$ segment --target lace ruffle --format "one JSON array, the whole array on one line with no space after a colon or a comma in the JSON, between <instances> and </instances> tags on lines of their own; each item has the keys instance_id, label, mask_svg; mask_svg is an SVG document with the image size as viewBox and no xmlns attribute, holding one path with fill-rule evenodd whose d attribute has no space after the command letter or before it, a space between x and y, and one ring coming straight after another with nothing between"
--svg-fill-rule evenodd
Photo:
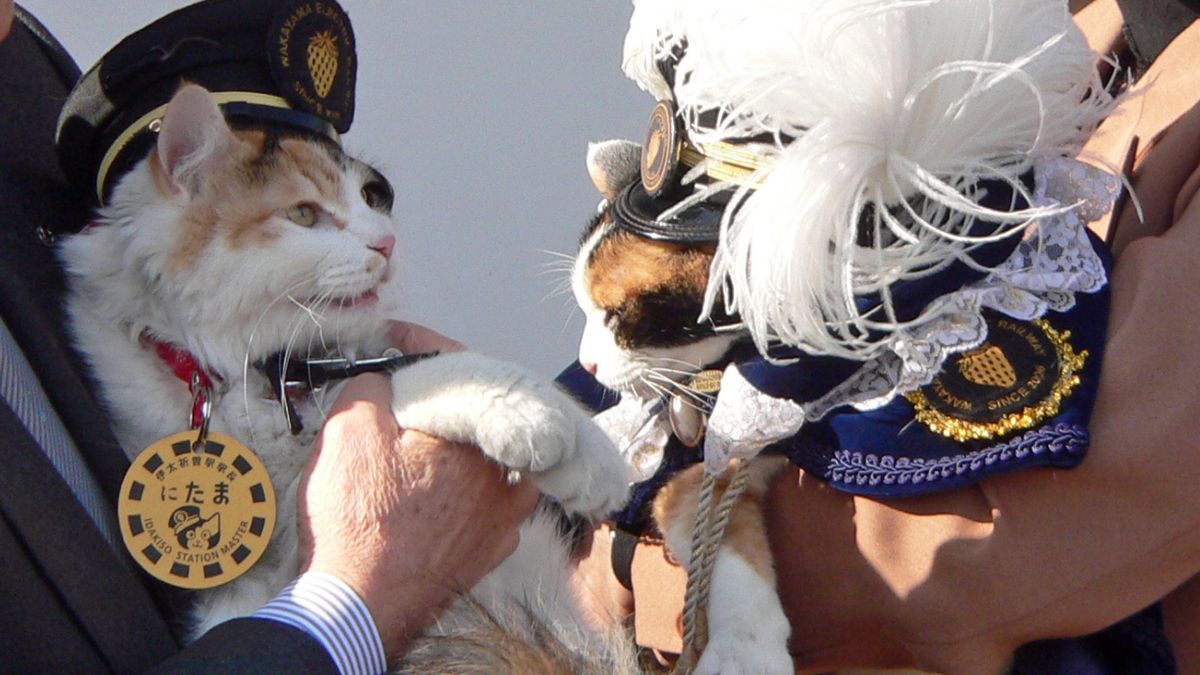
<instances>
[{"instance_id":1,"label":"lace ruffle","mask_svg":"<svg viewBox=\"0 0 1200 675\"><path fill-rule=\"evenodd\" d=\"M628 478L632 484L652 477L662 463L666 444L670 434L669 421L663 411L663 403L658 399L644 400L627 395L616 405L594 416L594 420L619 449L629 470Z\"/></svg>"},{"instance_id":2,"label":"lace ruffle","mask_svg":"<svg viewBox=\"0 0 1200 675\"><path fill-rule=\"evenodd\" d=\"M860 371L807 408L809 421L819 419L836 407L849 404L866 411L883 405L896 396L927 385L940 370L947 357L980 345L986 338L986 326L981 313L986 307L1024 322L1040 318L1049 311L1064 312L1074 306L1076 292L1096 292L1108 282L1103 263L1086 234L1086 224L1107 212L1119 194L1122 185L1115 176L1073 159L1043 160L1035 168L1034 206L1074 206L1071 210L1031 226L1011 256L982 280L935 300L926 315L933 318L896 332L889 353L864 365Z\"/></svg>"},{"instance_id":3,"label":"lace ruffle","mask_svg":"<svg viewBox=\"0 0 1200 675\"><path fill-rule=\"evenodd\" d=\"M755 456L768 445L780 439L797 434L805 420L804 408L791 400L772 397L758 390L742 376L735 364L726 369L722 377L720 393L709 418L704 443L705 468L707 472L720 474L734 458L747 459Z\"/></svg>"}]
</instances>

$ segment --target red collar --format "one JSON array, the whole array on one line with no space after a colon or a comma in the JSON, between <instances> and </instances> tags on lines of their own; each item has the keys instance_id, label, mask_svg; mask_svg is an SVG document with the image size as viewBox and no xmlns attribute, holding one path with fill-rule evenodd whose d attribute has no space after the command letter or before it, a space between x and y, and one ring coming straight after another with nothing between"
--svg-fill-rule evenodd
<instances>
[{"instance_id":1,"label":"red collar","mask_svg":"<svg viewBox=\"0 0 1200 675\"><path fill-rule=\"evenodd\" d=\"M171 370L176 377L187 384L194 400L191 415L191 428L199 428L203 420L203 408L212 389L214 380L220 381L220 377L206 371L191 354L178 348L172 344L154 339L144 332L140 339L145 344L153 346L158 356Z\"/></svg>"}]
</instances>

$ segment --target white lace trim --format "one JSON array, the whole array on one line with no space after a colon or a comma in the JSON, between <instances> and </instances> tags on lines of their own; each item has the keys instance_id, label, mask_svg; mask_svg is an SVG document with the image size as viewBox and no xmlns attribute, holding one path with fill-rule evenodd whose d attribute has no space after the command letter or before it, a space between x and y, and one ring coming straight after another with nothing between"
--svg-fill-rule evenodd
<instances>
[{"instance_id":1,"label":"white lace trim","mask_svg":"<svg viewBox=\"0 0 1200 675\"><path fill-rule=\"evenodd\" d=\"M709 419L704 441L705 471L716 474L723 472L734 458L747 459L755 456L768 445L780 439L790 437L798 433L805 420L804 408L790 400L772 397L760 391L745 379L735 364L725 369L721 382L721 389Z\"/></svg>"},{"instance_id":2,"label":"white lace trim","mask_svg":"<svg viewBox=\"0 0 1200 675\"><path fill-rule=\"evenodd\" d=\"M670 426L662 404L658 399L643 400L632 396L623 396L619 403L594 416L593 419L620 450L628 470L627 478L631 483L644 481L654 475L661 464L670 432Z\"/></svg>"},{"instance_id":3,"label":"white lace trim","mask_svg":"<svg viewBox=\"0 0 1200 675\"><path fill-rule=\"evenodd\" d=\"M864 365L858 373L807 407L808 420L818 420L835 407L849 404L866 411L883 405L899 395L927 385L939 371L947 356L976 347L986 339L986 326L981 313L984 307L1024 321L1040 318L1048 311L1064 312L1074 306L1076 292L1094 293L1108 283L1103 264L1086 235L1086 224L1110 210L1122 187L1117 177L1074 159L1043 160L1036 165L1033 206L1075 205L1075 209L1030 226L1011 256L983 279L933 301L925 315L933 318L895 333L889 353Z\"/></svg>"}]
</instances>

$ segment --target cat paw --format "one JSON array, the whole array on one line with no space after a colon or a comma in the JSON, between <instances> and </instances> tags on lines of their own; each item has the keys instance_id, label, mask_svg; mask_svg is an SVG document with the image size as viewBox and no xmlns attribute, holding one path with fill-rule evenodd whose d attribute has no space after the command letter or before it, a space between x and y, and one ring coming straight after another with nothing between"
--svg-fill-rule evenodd
<instances>
[{"instance_id":1,"label":"cat paw","mask_svg":"<svg viewBox=\"0 0 1200 675\"><path fill-rule=\"evenodd\" d=\"M556 500L566 511L596 517L604 517L624 504L628 493L625 465L618 451L609 438L591 419L581 412L572 410L577 442L576 451L571 458L546 471L530 473L530 477L542 492Z\"/></svg>"},{"instance_id":2,"label":"cat paw","mask_svg":"<svg viewBox=\"0 0 1200 675\"><path fill-rule=\"evenodd\" d=\"M476 445L490 458L510 469L524 473L546 494L571 512L606 513L623 503L626 487L625 466L617 450L581 406L551 384L514 365L472 353L442 355L402 369L393 374L393 404L398 424L454 441Z\"/></svg>"},{"instance_id":3,"label":"cat paw","mask_svg":"<svg viewBox=\"0 0 1200 675\"><path fill-rule=\"evenodd\" d=\"M694 670L694 675L791 675L795 672L793 661L786 647L786 641L781 644L765 644L754 635L752 630L712 636Z\"/></svg>"},{"instance_id":4,"label":"cat paw","mask_svg":"<svg viewBox=\"0 0 1200 675\"><path fill-rule=\"evenodd\" d=\"M535 383L518 381L495 394L491 402L482 412L476 424L475 439L485 454L509 469L525 472L542 472L558 466L575 454L577 442L576 429L565 401L559 402L548 387Z\"/></svg>"},{"instance_id":5,"label":"cat paw","mask_svg":"<svg viewBox=\"0 0 1200 675\"><path fill-rule=\"evenodd\" d=\"M709 640L694 672L699 675L788 675L795 671L787 646L791 629L773 584L741 555L727 549L721 551L714 569L709 607ZM766 556L765 549L759 556Z\"/></svg>"}]
</instances>

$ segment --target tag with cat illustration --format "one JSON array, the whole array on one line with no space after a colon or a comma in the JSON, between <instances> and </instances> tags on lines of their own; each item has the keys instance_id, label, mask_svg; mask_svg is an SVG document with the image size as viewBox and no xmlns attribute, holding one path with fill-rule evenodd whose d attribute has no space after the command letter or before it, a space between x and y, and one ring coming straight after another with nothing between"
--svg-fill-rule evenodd
<instances>
[{"instance_id":1,"label":"tag with cat illustration","mask_svg":"<svg viewBox=\"0 0 1200 675\"><path fill-rule=\"evenodd\" d=\"M264 464L250 449L232 437L217 433L208 434L203 442L198 442L199 431L185 431L162 439L150 445L135 458L125 476L118 501L118 515L123 541L134 560L153 577L174 586L192 589L212 588L236 579L257 563L266 549L276 523L275 492Z\"/></svg>"}]
</instances>

